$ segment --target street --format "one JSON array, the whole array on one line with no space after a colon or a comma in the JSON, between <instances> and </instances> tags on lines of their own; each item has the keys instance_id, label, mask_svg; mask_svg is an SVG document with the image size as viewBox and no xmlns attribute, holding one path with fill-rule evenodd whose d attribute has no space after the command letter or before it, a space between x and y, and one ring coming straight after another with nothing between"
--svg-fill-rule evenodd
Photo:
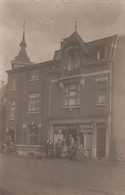
<instances>
[{"instance_id":1,"label":"street","mask_svg":"<svg viewBox=\"0 0 125 195\"><path fill-rule=\"evenodd\" d=\"M0 195L61 195L125 195L125 163L104 161L100 160L73 161L61 159L30 159L26 158L16 157L0 156Z\"/></svg>"}]
</instances>

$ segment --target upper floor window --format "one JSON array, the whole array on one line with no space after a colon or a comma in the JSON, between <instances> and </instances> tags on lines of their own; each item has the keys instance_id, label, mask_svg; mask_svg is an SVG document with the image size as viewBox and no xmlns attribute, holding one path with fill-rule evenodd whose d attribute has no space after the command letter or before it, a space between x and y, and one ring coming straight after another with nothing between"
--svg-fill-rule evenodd
<instances>
[{"instance_id":1,"label":"upper floor window","mask_svg":"<svg viewBox=\"0 0 125 195\"><path fill-rule=\"evenodd\" d=\"M16 89L17 79L17 75L15 74L13 74L11 80L11 89Z\"/></svg>"},{"instance_id":2,"label":"upper floor window","mask_svg":"<svg viewBox=\"0 0 125 195\"><path fill-rule=\"evenodd\" d=\"M28 112L39 112L40 108L40 94L38 93L33 93L29 95L28 100Z\"/></svg>"},{"instance_id":3,"label":"upper floor window","mask_svg":"<svg viewBox=\"0 0 125 195\"><path fill-rule=\"evenodd\" d=\"M105 57L105 46L101 46L103 47L99 47L97 53L97 58L98 60L106 58Z\"/></svg>"},{"instance_id":4,"label":"upper floor window","mask_svg":"<svg viewBox=\"0 0 125 195\"><path fill-rule=\"evenodd\" d=\"M80 57L78 51L72 51L74 52L70 52L68 56L68 59L66 69L68 71L72 71L80 67Z\"/></svg>"},{"instance_id":5,"label":"upper floor window","mask_svg":"<svg viewBox=\"0 0 125 195\"><path fill-rule=\"evenodd\" d=\"M33 71L32 69L30 76L30 80L33 80L31 81L35 80L39 80L39 69L34 69Z\"/></svg>"},{"instance_id":6,"label":"upper floor window","mask_svg":"<svg viewBox=\"0 0 125 195\"><path fill-rule=\"evenodd\" d=\"M15 119L15 115L16 107L16 101L14 100L13 99L10 103L10 119Z\"/></svg>"},{"instance_id":7,"label":"upper floor window","mask_svg":"<svg viewBox=\"0 0 125 195\"><path fill-rule=\"evenodd\" d=\"M80 105L80 86L76 83L69 83L71 84L66 84L64 87L64 106L76 106Z\"/></svg>"},{"instance_id":8,"label":"upper floor window","mask_svg":"<svg viewBox=\"0 0 125 195\"><path fill-rule=\"evenodd\" d=\"M5 95L2 100L2 104L5 105L6 105L6 101L7 97Z\"/></svg>"},{"instance_id":9,"label":"upper floor window","mask_svg":"<svg viewBox=\"0 0 125 195\"><path fill-rule=\"evenodd\" d=\"M101 80L97 82L97 103L100 104L105 104L106 102L106 80L102 80L101 82Z\"/></svg>"}]
</instances>

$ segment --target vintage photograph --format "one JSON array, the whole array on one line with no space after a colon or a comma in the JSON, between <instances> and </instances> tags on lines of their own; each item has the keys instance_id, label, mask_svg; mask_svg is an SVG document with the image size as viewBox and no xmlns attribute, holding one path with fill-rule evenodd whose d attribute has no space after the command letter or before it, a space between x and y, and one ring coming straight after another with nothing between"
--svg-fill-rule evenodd
<instances>
[{"instance_id":1,"label":"vintage photograph","mask_svg":"<svg viewBox=\"0 0 125 195\"><path fill-rule=\"evenodd\" d=\"M125 195L125 0L13 0L0 0L0 195Z\"/></svg>"}]
</instances>

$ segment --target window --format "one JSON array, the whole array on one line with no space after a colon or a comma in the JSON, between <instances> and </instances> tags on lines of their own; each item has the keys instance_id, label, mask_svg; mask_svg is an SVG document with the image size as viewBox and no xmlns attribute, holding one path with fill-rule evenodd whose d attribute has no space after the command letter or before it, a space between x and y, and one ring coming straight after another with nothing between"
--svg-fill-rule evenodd
<instances>
[{"instance_id":1,"label":"window","mask_svg":"<svg viewBox=\"0 0 125 195\"><path fill-rule=\"evenodd\" d=\"M6 96L4 96L2 102L3 105L6 105Z\"/></svg>"},{"instance_id":2,"label":"window","mask_svg":"<svg viewBox=\"0 0 125 195\"><path fill-rule=\"evenodd\" d=\"M12 90L16 89L17 76L15 73L13 76L12 74L11 85L11 89L14 89Z\"/></svg>"},{"instance_id":3,"label":"window","mask_svg":"<svg viewBox=\"0 0 125 195\"><path fill-rule=\"evenodd\" d=\"M28 144L33 145L37 145L38 141L38 126L36 125L29 125L28 128L28 139L27 140Z\"/></svg>"},{"instance_id":4,"label":"window","mask_svg":"<svg viewBox=\"0 0 125 195\"><path fill-rule=\"evenodd\" d=\"M68 57L67 67L67 71L72 71L80 67L80 57L78 51L73 51L75 52L70 53Z\"/></svg>"},{"instance_id":5,"label":"window","mask_svg":"<svg viewBox=\"0 0 125 195\"><path fill-rule=\"evenodd\" d=\"M29 95L28 104L28 112L39 112L40 106L40 94L38 93L33 93Z\"/></svg>"},{"instance_id":6,"label":"window","mask_svg":"<svg viewBox=\"0 0 125 195\"><path fill-rule=\"evenodd\" d=\"M97 82L97 103L102 104L106 103L106 80L102 80L102 81Z\"/></svg>"},{"instance_id":7,"label":"window","mask_svg":"<svg viewBox=\"0 0 125 195\"><path fill-rule=\"evenodd\" d=\"M103 47L99 47L97 53L97 58L98 60L106 58L105 57L105 46L101 46Z\"/></svg>"},{"instance_id":8,"label":"window","mask_svg":"<svg viewBox=\"0 0 125 195\"><path fill-rule=\"evenodd\" d=\"M30 80L33 80L31 81L35 80L39 80L39 70L37 69L35 69L31 71Z\"/></svg>"},{"instance_id":9,"label":"window","mask_svg":"<svg viewBox=\"0 0 125 195\"><path fill-rule=\"evenodd\" d=\"M64 94L64 106L76 106L80 105L80 87L79 85L75 83L70 83L72 84L67 84L65 85Z\"/></svg>"},{"instance_id":10,"label":"window","mask_svg":"<svg viewBox=\"0 0 125 195\"><path fill-rule=\"evenodd\" d=\"M15 119L15 113L16 105L16 101L12 100L14 101L11 101L10 106L10 119Z\"/></svg>"}]
</instances>

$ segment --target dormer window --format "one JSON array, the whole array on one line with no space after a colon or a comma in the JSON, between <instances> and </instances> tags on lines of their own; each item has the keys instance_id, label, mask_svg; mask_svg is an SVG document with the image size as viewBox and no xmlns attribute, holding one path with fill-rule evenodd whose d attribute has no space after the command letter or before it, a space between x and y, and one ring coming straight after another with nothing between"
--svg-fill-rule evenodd
<instances>
[{"instance_id":1,"label":"dormer window","mask_svg":"<svg viewBox=\"0 0 125 195\"><path fill-rule=\"evenodd\" d=\"M101 46L103 47L99 47L97 51L97 59L100 60L105 58L105 46Z\"/></svg>"},{"instance_id":2,"label":"dormer window","mask_svg":"<svg viewBox=\"0 0 125 195\"><path fill-rule=\"evenodd\" d=\"M80 57L78 51L73 51L68 53L68 58L66 70L68 72L73 71L79 68L80 66Z\"/></svg>"}]
</instances>

